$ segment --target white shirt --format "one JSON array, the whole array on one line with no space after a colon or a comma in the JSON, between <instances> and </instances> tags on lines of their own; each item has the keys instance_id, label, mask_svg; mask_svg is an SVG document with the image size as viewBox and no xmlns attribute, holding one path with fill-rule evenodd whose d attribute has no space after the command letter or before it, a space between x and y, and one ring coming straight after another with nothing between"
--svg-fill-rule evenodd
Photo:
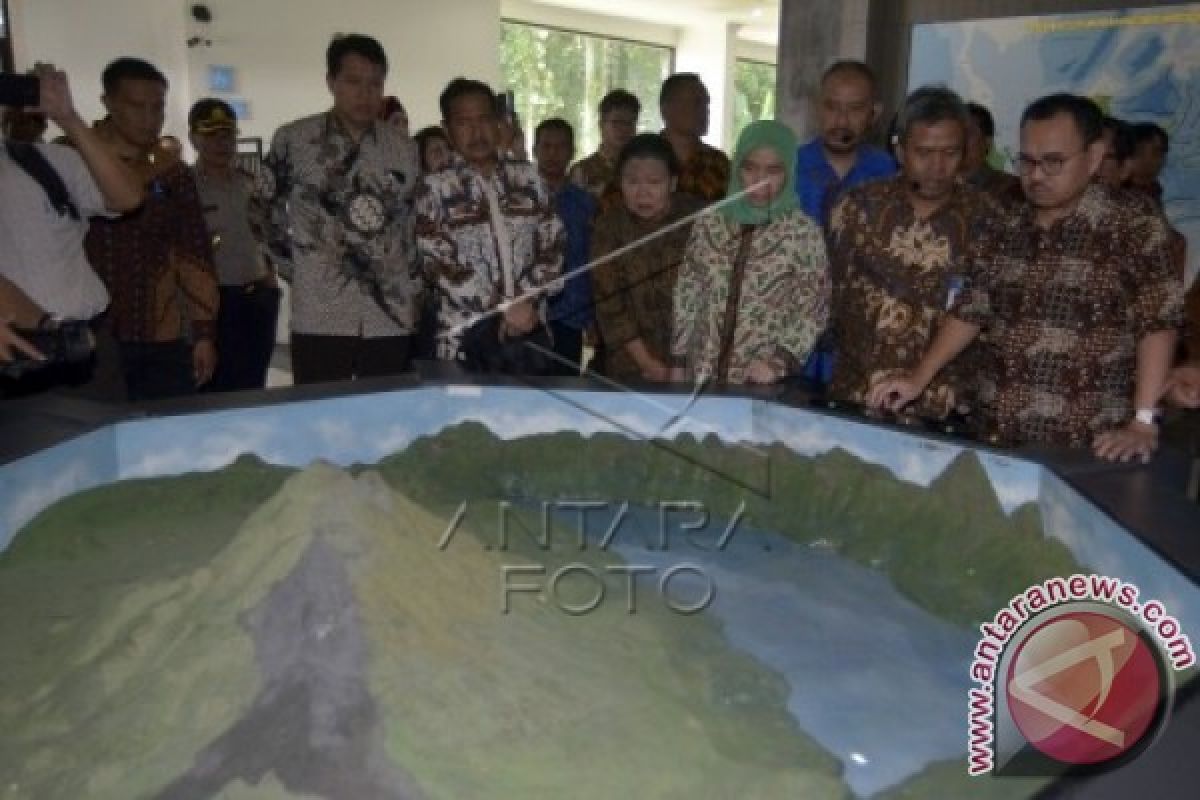
<instances>
[{"instance_id":1,"label":"white shirt","mask_svg":"<svg viewBox=\"0 0 1200 800\"><path fill-rule=\"evenodd\" d=\"M43 310L61 319L90 319L108 307L109 296L103 284L87 260L83 244L90 216L113 216L105 207L103 196L79 154L71 148L58 145L36 145L59 175L80 213L79 221L56 211L42 187L9 156L5 143L0 139L0 273L23 291Z\"/></svg>"}]
</instances>

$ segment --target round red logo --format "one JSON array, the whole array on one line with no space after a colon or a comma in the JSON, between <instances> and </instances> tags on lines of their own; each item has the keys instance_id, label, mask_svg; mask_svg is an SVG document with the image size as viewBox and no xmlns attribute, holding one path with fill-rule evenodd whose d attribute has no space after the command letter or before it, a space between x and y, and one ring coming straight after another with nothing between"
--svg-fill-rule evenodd
<instances>
[{"instance_id":1,"label":"round red logo","mask_svg":"<svg viewBox=\"0 0 1200 800\"><path fill-rule=\"evenodd\" d=\"M1010 664L1005 688L1012 719L1026 740L1045 755L1067 764L1097 764L1116 758L1136 747L1150 731L1165 693L1156 653L1135 630L1119 620L1101 613L1080 611L1062 614L1038 627L1021 644Z\"/></svg>"}]
</instances>

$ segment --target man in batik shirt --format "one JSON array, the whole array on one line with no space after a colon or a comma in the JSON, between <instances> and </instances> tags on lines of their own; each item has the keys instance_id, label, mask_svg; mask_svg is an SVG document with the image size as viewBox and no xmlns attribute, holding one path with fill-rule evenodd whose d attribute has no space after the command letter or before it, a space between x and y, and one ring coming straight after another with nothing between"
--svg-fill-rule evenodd
<instances>
[{"instance_id":1,"label":"man in batik shirt","mask_svg":"<svg viewBox=\"0 0 1200 800\"><path fill-rule=\"evenodd\" d=\"M418 169L415 144L391 125L379 120L388 61L381 45L373 38L356 34L336 38L327 50L327 82L334 99L332 110L290 123L276 133L257 188L258 200L252 207L255 225L263 231L269 253L280 275L291 284L291 352L295 383L323 382L393 374L408 370L411 338L416 326L414 256L412 240L411 201Z\"/></svg>"},{"instance_id":2,"label":"man in batik shirt","mask_svg":"<svg viewBox=\"0 0 1200 800\"><path fill-rule=\"evenodd\" d=\"M873 385L911 369L920 360L964 278L962 272L966 253L984 215L993 211L984 194L959 180L966 140L967 110L957 94L945 88L922 88L910 95L898 117L898 156L902 166L902 175L850 189L833 209L829 237L833 280L833 331L838 358L829 393L835 401L863 405ZM917 416L940 419L953 412L968 413L972 405L970 381L958 361L933 380L914 405Z\"/></svg>"},{"instance_id":3,"label":"man in batik shirt","mask_svg":"<svg viewBox=\"0 0 1200 800\"><path fill-rule=\"evenodd\" d=\"M637 97L623 89L615 89L605 95L598 107L601 140L597 151L582 159L570 168L569 177L574 184L586 190L600 203L605 211L620 201L620 192L614 180L616 163L622 149L636 134L641 105Z\"/></svg>"},{"instance_id":4,"label":"man in batik shirt","mask_svg":"<svg viewBox=\"0 0 1200 800\"><path fill-rule=\"evenodd\" d=\"M95 125L96 137L129 167L145 189L145 199L138 212L111 219L93 218L85 242L87 256L111 296L102 339L116 339L127 399L139 402L187 395L210 381L219 359L214 342L219 296L211 246L196 185L187 165L160 145L168 85L166 78L156 67L140 59L124 57L109 63L102 75L107 116ZM119 389L101 376L99 390L113 398L119 397Z\"/></svg>"},{"instance_id":5,"label":"man in batik shirt","mask_svg":"<svg viewBox=\"0 0 1200 800\"><path fill-rule=\"evenodd\" d=\"M1103 163L1102 113L1089 99L1060 93L1037 100L1022 115L1019 166L1027 205L997 218L982 235L972 256L970 281L920 363L909 375L877 384L869 399L873 405L899 409L917 398L934 377L985 329L992 354L980 376L981 407L987 426L1000 441L1091 448L1098 457L1111 460L1149 459L1159 443L1155 408L1166 387L1182 310L1182 286L1171 265L1167 227L1161 216L1141 212L1092 179Z\"/></svg>"},{"instance_id":6,"label":"man in batik shirt","mask_svg":"<svg viewBox=\"0 0 1200 800\"><path fill-rule=\"evenodd\" d=\"M730 176L730 161L724 153L702 141L702 137L708 133L710 112L710 95L700 77L694 73L676 73L665 79L660 90L660 110L665 126L661 133L671 145L681 166L676 191L694 196L706 203L713 203L724 198Z\"/></svg>"},{"instance_id":7,"label":"man in batik shirt","mask_svg":"<svg viewBox=\"0 0 1200 800\"><path fill-rule=\"evenodd\" d=\"M498 342L523 337L541 326L545 319L545 296L534 290L554 291L562 270L565 234L543 181L529 162L501 159L497 154L496 110L493 91L483 82L460 78L447 85L440 98L443 123L455 151L447 167L423 178L416 200L416 242L427 282L435 289L437 301L437 351L439 359L458 360L465 330L498 315Z\"/></svg>"}]
</instances>

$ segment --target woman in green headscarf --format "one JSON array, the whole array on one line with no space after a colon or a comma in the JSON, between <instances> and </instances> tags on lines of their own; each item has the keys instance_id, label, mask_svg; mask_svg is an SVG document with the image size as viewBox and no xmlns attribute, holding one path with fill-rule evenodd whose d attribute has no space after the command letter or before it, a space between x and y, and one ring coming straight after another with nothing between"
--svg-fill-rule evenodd
<instances>
[{"instance_id":1,"label":"woman in green headscarf","mask_svg":"<svg viewBox=\"0 0 1200 800\"><path fill-rule=\"evenodd\" d=\"M786 125L770 120L751 123L738 139L727 197L693 227L675 293L672 352L695 380L721 384L774 383L799 369L827 322L831 287L824 239L819 227L798 208L793 182L796 139Z\"/></svg>"}]
</instances>

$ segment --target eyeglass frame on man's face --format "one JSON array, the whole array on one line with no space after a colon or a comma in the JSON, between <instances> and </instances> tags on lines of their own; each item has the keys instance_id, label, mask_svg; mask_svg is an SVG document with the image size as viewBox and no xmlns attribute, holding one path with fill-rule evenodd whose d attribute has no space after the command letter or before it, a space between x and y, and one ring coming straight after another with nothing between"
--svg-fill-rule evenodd
<instances>
[{"instance_id":1,"label":"eyeglass frame on man's face","mask_svg":"<svg viewBox=\"0 0 1200 800\"><path fill-rule=\"evenodd\" d=\"M235 127L221 127L206 129L200 128L193 131L195 135L214 138L232 138L236 139L240 133L239 129Z\"/></svg>"},{"instance_id":2,"label":"eyeglass frame on man's face","mask_svg":"<svg viewBox=\"0 0 1200 800\"><path fill-rule=\"evenodd\" d=\"M1087 147L1070 155L1064 155L1056 153L1049 154L1040 159L1036 159L1024 153L1017 154L1012 160L1013 165L1021 176L1029 177L1040 167L1047 177L1055 177L1060 175L1068 162L1087 153Z\"/></svg>"}]
</instances>

